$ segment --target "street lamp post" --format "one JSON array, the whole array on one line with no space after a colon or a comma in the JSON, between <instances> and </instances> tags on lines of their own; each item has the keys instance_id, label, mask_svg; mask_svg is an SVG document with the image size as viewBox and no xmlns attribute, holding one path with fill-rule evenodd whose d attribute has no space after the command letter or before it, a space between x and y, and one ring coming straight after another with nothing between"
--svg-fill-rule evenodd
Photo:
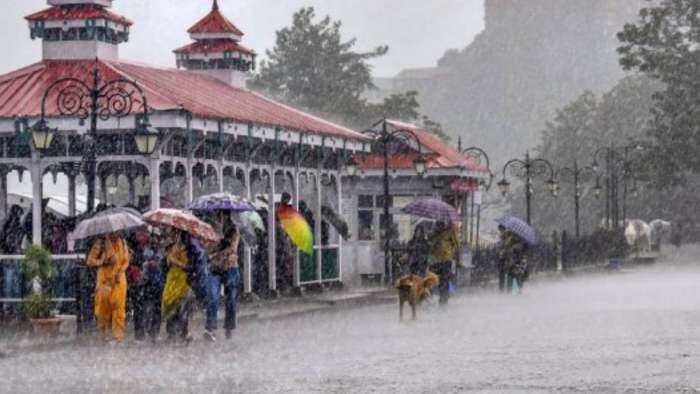
<instances>
[{"instance_id":1,"label":"street lamp post","mask_svg":"<svg viewBox=\"0 0 700 394\"><path fill-rule=\"evenodd\" d=\"M86 181L88 189L87 196L87 211L93 211L95 206L96 172L96 146L97 126L98 120L106 121L112 118L122 118L131 114L134 107L138 105L142 105L142 113L141 118L137 117L135 139L138 151L143 154L152 154L156 147L159 133L150 126L147 99L141 87L133 81L123 78L118 78L106 81L101 80L97 59L93 67L91 85L74 77L61 78L52 83L44 92L41 103L41 118L33 127L37 136L54 132L47 127L46 114L46 104L49 97L54 98L58 114L65 117L77 117L82 122L89 118L90 124L89 132L83 144L83 160L85 164ZM47 149L49 145L44 145L42 149Z\"/></svg>"},{"instance_id":2,"label":"street lamp post","mask_svg":"<svg viewBox=\"0 0 700 394\"><path fill-rule=\"evenodd\" d=\"M389 284L393 283L393 277L390 254L392 233L391 225L392 223L390 209L390 189L389 164L391 145L396 143L410 146L411 141L416 144L418 155L414 161L414 168L418 176L423 176L427 170L427 162L423 156L421 143L417 136L411 130L401 129L389 130L387 119L380 121L382 126L380 132L373 129L366 130L364 133L372 137L374 143L381 146L381 150L383 157L383 195L384 199L383 204L384 220L382 224L384 232L384 257L385 283Z\"/></svg>"},{"instance_id":3,"label":"street lamp post","mask_svg":"<svg viewBox=\"0 0 700 394\"><path fill-rule=\"evenodd\" d=\"M596 180L594 190L596 198L598 198L602 189L600 185L600 178L597 172L591 167L579 167L577 161L574 161L574 165L573 168L569 167L562 167L557 173L557 185L559 184L562 175L567 175L573 177L574 191L575 223L575 232L577 240L580 236L580 200L581 196L580 187L581 178L587 174L592 174ZM558 193L558 185L554 194Z\"/></svg>"},{"instance_id":4,"label":"street lamp post","mask_svg":"<svg viewBox=\"0 0 700 394\"><path fill-rule=\"evenodd\" d=\"M461 153L467 156L474 157L481 161L481 158L483 158L485 163L486 168L489 173L489 180L488 184L484 185L486 192L490 190L494 178L494 174L491 170L490 161L488 154L482 149L478 147L470 147L465 149L461 150ZM476 248L479 249L480 233L480 226L481 204L477 204L476 227ZM472 206L474 201L474 195L472 192ZM471 214L473 215L473 210Z\"/></svg>"},{"instance_id":5,"label":"street lamp post","mask_svg":"<svg viewBox=\"0 0 700 394\"><path fill-rule=\"evenodd\" d=\"M509 192L510 184L507 179L507 170L511 168L521 172L525 179L526 211L526 222L531 225L531 202L533 193L532 184L532 180L543 175L549 174L549 178L546 182L549 188L552 193L556 192L557 186L553 166L549 161L539 158L535 159L531 159L528 151L525 156L525 160L517 159L513 159L507 162L503 168L503 178L498 184L500 191L504 196Z\"/></svg>"},{"instance_id":6,"label":"street lamp post","mask_svg":"<svg viewBox=\"0 0 700 394\"><path fill-rule=\"evenodd\" d=\"M602 147L596 150L593 156L593 163L592 167L597 173L599 166L599 157L603 154L605 155L606 171L606 224L609 228L612 219L614 229L620 225L620 216L619 197L618 193L620 173L622 178L623 185L622 206L622 219L623 227L627 219L627 202L628 186L627 181L630 177L631 172L630 167L630 153L634 150L639 151L643 149L641 145L637 144L631 144L620 148L611 143L610 147ZM636 189L636 179L635 181L635 191Z\"/></svg>"}]
</instances>

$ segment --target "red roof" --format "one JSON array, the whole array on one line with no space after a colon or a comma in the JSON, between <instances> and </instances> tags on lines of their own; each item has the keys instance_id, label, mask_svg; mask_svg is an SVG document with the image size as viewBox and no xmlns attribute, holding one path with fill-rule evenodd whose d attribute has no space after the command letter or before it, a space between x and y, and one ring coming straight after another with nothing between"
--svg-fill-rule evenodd
<instances>
[{"instance_id":1,"label":"red roof","mask_svg":"<svg viewBox=\"0 0 700 394\"><path fill-rule=\"evenodd\" d=\"M213 78L191 72L168 68L162 68L120 61L111 61L99 60L98 64L102 76L105 80L120 77L131 79L140 85L144 90L150 107L155 110L175 110L182 107L197 116L265 125L344 138L365 139L363 135L352 130L276 102L249 90L230 86ZM95 60L46 60L5 75L0 76L0 118L11 118L22 115L39 116L42 95L51 83L59 78L71 76L86 81L90 81ZM56 104L56 92L47 98L47 116L59 116Z\"/></svg>"},{"instance_id":2,"label":"red roof","mask_svg":"<svg viewBox=\"0 0 700 394\"><path fill-rule=\"evenodd\" d=\"M195 42L174 50L175 53L210 53L233 52L239 52L251 55L255 55L254 51L235 42L232 40L223 39L219 40L208 40Z\"/></svg>"},{"instance_id":3,"label":"red roof","mask_svg":"<svg viewBox=\"0 0 700 394\"><path fill-rule=\"evenodd\" d=\"M421 149L428 162L428 168L450 168L463 167L470 171L485 172L489 171L473 159L466 156L435 135L413 124L392 120L387 120L387 123L395 129L399 129L410 130L417 138L422 146ZM414 161L418 156L417 151L393 155L389 158L389 167L393 169L412 169L414 165ZM383 168L384 162L382 156L377 154L372 154L360 159L360 166L364 169L376 169Z\"/></svg>"},{"instance_id":4,"label":"red roof","mask_svg":"<svg viewBox=\"0 0 700 394\"><path fill-rule=\"evenodd\" d=\"M214 0L213 6L211 12L189 29L187 33L194 34L219 33L231 33L240 36L245 35L238 28L220 13L217 0Z\"/></svg>"},{"instance_id":5,"label":"red roof","mask_svg":"<svg viewBox=\"0 0 700 394\"><path fill-rule=\"evenodd\" d=\"M24 18L29 21L73 20L104 19L119 23L130 27L134 23L126 18L111 12L101 6L92 4L87 4L83 5L77 5L69 7L54 6L27 16Z\"/></svg>"}]
</instances>

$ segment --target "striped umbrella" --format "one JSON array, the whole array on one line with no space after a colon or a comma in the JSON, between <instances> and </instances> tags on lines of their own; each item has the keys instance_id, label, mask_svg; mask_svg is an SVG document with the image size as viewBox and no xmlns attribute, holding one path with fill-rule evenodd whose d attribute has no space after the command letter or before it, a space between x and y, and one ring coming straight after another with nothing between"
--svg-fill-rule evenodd
<instances>
[{"instance_id":1,"label":"striped umbrella","mask_svg":"<svg viewBox=\"0 0 700 394\"><path fill-rule=\"evenodd\" d=\"M155 226L163 226L172 227L186 232L195 237L207 242L219 242L223 237L216 232L212 226L194 216L190 213L176 209L167 209L163 208L150 211L144 214L144 220L148 223Z\"/></svg>"},{"instance_id":2,"label":"striped umbrella","mask_svg":"<svg viewBox=\"0 0 700 394\"><path fill-rule=\"evenodd\" d=\"M450 205L440 200L432 198L422 198L424 199L419 199L405 206L402 210L403 213L447 223L461 223L461 218L457 210Z\"/></svg>"},{"instance_id":3,"label":"striped umbrella","mask_svg":"<svg viewBox=\"0 0 700 394\"><path fill-rule=\"evenodd\" d=\"M81 221L69 235L68 238L69 242L117 232L130 230L144 226L145 224L139 213L135 213L121 208L116 208L102 212L92 217Z\"/></svg>"}]
</instances>

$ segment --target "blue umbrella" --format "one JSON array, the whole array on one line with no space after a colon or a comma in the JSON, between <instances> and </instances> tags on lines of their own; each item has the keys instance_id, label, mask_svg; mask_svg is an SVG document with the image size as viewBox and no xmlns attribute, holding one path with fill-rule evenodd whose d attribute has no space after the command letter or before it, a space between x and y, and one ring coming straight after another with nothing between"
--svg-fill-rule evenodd
<instances>
[{"instance_id":1,"label":"blue umbrella","mask_svg":"<svg viewBox=\"0 0 700 394\"><path fill-rule=\"evenodd\" d=\"M501 225L505 228L521 238L526 242L531 245L536 245L538 242L538 238L536 232L532 227L522 220L514 216L506 216L502 218L497 220L496 222Z\"/></svg>"}]
</instances>

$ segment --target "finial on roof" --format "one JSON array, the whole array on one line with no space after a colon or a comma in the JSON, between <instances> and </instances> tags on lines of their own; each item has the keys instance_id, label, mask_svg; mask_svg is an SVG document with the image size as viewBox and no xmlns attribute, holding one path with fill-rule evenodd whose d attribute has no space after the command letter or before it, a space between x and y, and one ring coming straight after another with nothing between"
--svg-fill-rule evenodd
<instances>
[{"instance_id":1,"label":"finial on roof","mask_svg":"<svg viewBox=\"0 0 700 394\"><path fill-rule=\"evenodd\" d=\"M212 9L213 11L217 11L219 10L218 1L219 0L215 0L213 1L213 5Z\"/></svg>"}]
</instances>

